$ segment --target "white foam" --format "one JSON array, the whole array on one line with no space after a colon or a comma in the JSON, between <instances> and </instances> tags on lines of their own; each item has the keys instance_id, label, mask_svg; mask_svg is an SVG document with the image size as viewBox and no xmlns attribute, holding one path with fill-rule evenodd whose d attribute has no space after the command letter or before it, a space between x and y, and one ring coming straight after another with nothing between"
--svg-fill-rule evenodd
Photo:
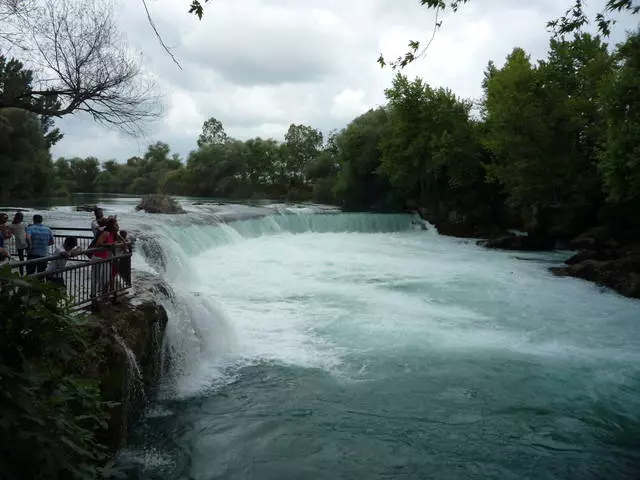
<instances>
[{"instance_id":1,"label":"white foam","mask_svg":"<svg viewBox=\"0 0 640 480\"><path fill-rule=\"evenodd\" d=\"M548 262L518 260L514 254L486 250L472 243L439 236L435 231L410 231L410 216L404 220L408 231L392 233L356 233L360 230L387 230L389 218L337 216L333 219L296 216L295 223L286 215L216 226L194 225L163 231L163 245L178 252L171 261L169 278L177 297L168 307L171 319L167 334L169 345L177 360L171 383L173 394L191 395L235 381L241 367L263 361L322 369L341 375L364 376L377 374L367 359L382 355L403 355L409 351L439 351L458 356L472 352L533 357L546 361L584 362L594 358L611 362L639 360L633 352L640 337L640 304L580 281L556 278L547 271ZM533 260L561 260L557 254L527 254Z\"/></svg>"}]
</instances>

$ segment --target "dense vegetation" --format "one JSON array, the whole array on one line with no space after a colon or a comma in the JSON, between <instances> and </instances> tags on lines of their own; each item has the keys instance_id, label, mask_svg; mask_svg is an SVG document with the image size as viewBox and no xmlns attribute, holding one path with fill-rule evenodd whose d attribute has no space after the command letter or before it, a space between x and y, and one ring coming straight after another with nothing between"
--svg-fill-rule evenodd
<instances>
[{"instance_id":1,"label":"dense vegetation","mask_svg":"<svg viewBox=\"0 0 640 480\"><path fill-rule=\"evenodd\" d=\"M359 116L343 129L324 138L321 132L308 125L291 125L283 142L259 138L242 141L228 137L220 121L212 118L205 123L196 148L184 161L163 141L150 145L143 157L133 157L123 163L91 157L51 160L48 149L60 136L49 120L13 109L0 110L0 169L3 173L0 195L6 197L100 192L142 194L159 192L172 194L234 198L263 197L284 198L335 203L353 210L395 210L421 207L433 218L461 217L474 224L502 225L507 218L516 224L526 223L534 212L551 205L576 204L598 207L606 205L628 209L640 200L640 122L638 105L640 88L640 34L635 31L612 51L599 37L578 33L570 40L551 39L546 59L534 63L526 52L516 47L501 66L489 61L483 80L484 97L474 103L442 88L434 89L421 80L398 75L386 91L387 105Z\"/></svg>"},{"instance_id":2,"label":"dense vegetation","mask_svg":"<svg viewBox=\"0 0 640 480\"><path fill-rule=\"evenodd\" d=\"M95 479L108 472L102 466L105 462L107 450L99 441L99 435L106 427L109 405L102 400L99 379L94 370L101 361L100 342L96 342L83 317L71 315L67 300L56 286L34 282L28 283L0 269L0 379L0 443L2 450L0 457L0 470L2 478L8 480L28 478ZM24 295L27 288L38 294L30 297Z\"/></svg>"}]
</instances>

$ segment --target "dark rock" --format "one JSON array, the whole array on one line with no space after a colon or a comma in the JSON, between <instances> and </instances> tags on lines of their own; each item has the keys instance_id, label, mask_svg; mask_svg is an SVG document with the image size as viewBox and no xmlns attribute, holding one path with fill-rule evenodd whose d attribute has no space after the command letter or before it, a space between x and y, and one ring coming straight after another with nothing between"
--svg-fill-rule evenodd
<instances>
[{"instance_id":1,"label":"dark rock","mask_svg":"<svg viewBox=\"0 0 640 480\"><path fill-rule=\"evenodd\" d=\"M640 255L633 255L611 260L587 260L565 267L557 267L551 268L552 273L558 276L568 276L580 278L594 282L600 285L609 287L626 296L636 298L640 298Z\"/></svg>"},{"instance_id":2,"label":"dark rock","mask_svg":"<svg viewBox=\"0 0 640 480\"><path fill-rule=\"evenodd\" d=\"M103 399L108 402L114 402L115 406L110 411L108 429L100 439L114 451L124 443L129 429L150 398L161 374L161 355L162 341L168 318L165 309L152 301L145 301L135 305L129 302L103 307L100 312L92 316L91 327L95 330L96 344L101 345L104 359L97 371L100 380Z\"/></svg>"},{"instance_id":3,"label":"dark rock","mask_svg":"<svg viewBox=\"0 0 640 480\"><path fill-rule=\"evenodd\" d=\"M611 234L608 228L602 226L600 227L595 227L579 235L569 242L570 248L576 250L598 250L604 247L611 238Z\"/></svg>"},{"instance_id":4,"label":"dark rock","mask_svg":"<svg viewBox=\"0 0 640 480\"><path fill-rule=\"evenodd\" d=\"M136 206L136 211L144 210L148 213L155 213L174 214L185 213L184 209L179 204L174 198L164 195L154 194L152 195L145 195L141 200L140 204Z\"/></svg>"},{"instance_id":5,"label":"dark rock","mask_svg":"<svg viewBox=\"0 0 640 480\"><path fill-rule=\"evenodd\" d=\"M83 204L85 205L80 205L76 206L76 211L90 212L94 212L98 207L97 205L91 204Z\"/></svg>"},{"instance_id":6,"label":"dark rock","mask_svg":"<svg viewBox=\"0 0 640 480\"><path fill-rule=\"evenodd\" d=\"M414 210L424 219L433 224L441 235L463 238L479 238L495 236L499 235L503 233L503 229L475 219L471 216L454 210L449 212L445 215L438 215L427 209L420 207Z\"/></svg>"},{"instance_id":7,"label":"dark rock","mask_svg":"<svg viewBox=\"0 0 640 480\"><path fill-rule=\"evenodd\" d=\"M526 224L526 230L532 234L553 238L557 241L568 241L597 224L597 205L593 203L583 203L575 202L538 208L533 211L531 220Z\"/></svg>"},{"instance_id":8,"label":"dark rock","mask_svg":"<svg viewBox=\"0 0 640 480\"><path fill-rule=\"evenodd\" d=\"M564 262L568 265L574 265L581 262L588 260L597 259L598 255L598 252L594 250L582 250Z\"/></svg>"},{"instance_id":9,"label":"dark rock","mask_svg":"<svg viewBox=\"0 0 640 480\"><path fill-rule=\"evenodd\" d=\"M487 240L483 245L487 248L508 250L527 251L544 251L553 250L555 246L555 241L549 238L535 235L506 235Z\"/></svg>"}]
</instances>

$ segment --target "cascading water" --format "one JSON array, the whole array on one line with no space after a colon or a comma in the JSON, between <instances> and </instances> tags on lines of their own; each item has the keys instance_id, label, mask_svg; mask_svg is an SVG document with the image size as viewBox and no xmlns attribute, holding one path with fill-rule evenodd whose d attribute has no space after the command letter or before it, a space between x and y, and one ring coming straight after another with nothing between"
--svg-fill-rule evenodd
<instances>
[{"instance_id":1,"label":"cascading water","mask_svg":"<svg viewBox=\"0 0 640 480\"><path fill-rule=\"evenodd\" d=\"M212 206L192 207L187 215L172 217L135 214L123 207L122 223L129 230L140 232L134 267L158 272L169 285L168 294L157 294L170 314L164 342L171 364L159 393L120 459L135 479L334 479L339 478L468 479L636 479L640 477L640 352L640 303L579 280L552 277L547 267L566 258L567 253L521 254L486 250L472 242L439 236L433 227L424 232L413 215L344 214L315 208Z\"/></svg>"}]
</instances>

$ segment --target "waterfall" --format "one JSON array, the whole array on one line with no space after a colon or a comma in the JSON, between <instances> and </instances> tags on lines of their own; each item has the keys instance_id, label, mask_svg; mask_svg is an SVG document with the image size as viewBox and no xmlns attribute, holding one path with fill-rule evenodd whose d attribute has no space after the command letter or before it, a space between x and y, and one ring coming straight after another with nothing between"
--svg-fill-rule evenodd
<instances>
[{"instance_id":1,"label":"waterfall","mask_svg":"<svg viewBox=\"0 0 640 480\"><path fill-rule=\"evenodd\" d=\"M113 336L116 342L121 348L124 353L127 360L128 368L127 384L126 387L128 400L138 396L145 400L144 383L142 373L135 354L113 327Z\"/></svg>"},{"instance_id":2,"label":"waterfall","mask_svg":"<svg viewBox=\"0 0 640 480\"><path fill-rule=\"evenodd\" d=\"M171 223L151 224L138 236L137 249L145 263L136 267L154 270L166 283L166 289L156 289L155 300L164 307L170 319L162 342L161 369L163 379L159 395L172 396L179 392L183 394L194 393L216 384L217 379L226 378L225 368L236 369L239 355L231 355L234 365L227 364L227 354L237 349L237 340L226 316L213 297L201 291L201 285L215 279L215 259L212 263L211 278L198 279L193 263L194 259L207 252L266 236L312 234L378 234L414 231L438 237L437 231L415 214L346 213L309 207L294 209L284 206L272 206L274 213L250 218L221 220L220 216L214 216L208 224L201 215L196 222L189 223L184 216ZM132 352L124 348L133 365L134 376L139 376Z\"/></svg>"}]
</instances>

